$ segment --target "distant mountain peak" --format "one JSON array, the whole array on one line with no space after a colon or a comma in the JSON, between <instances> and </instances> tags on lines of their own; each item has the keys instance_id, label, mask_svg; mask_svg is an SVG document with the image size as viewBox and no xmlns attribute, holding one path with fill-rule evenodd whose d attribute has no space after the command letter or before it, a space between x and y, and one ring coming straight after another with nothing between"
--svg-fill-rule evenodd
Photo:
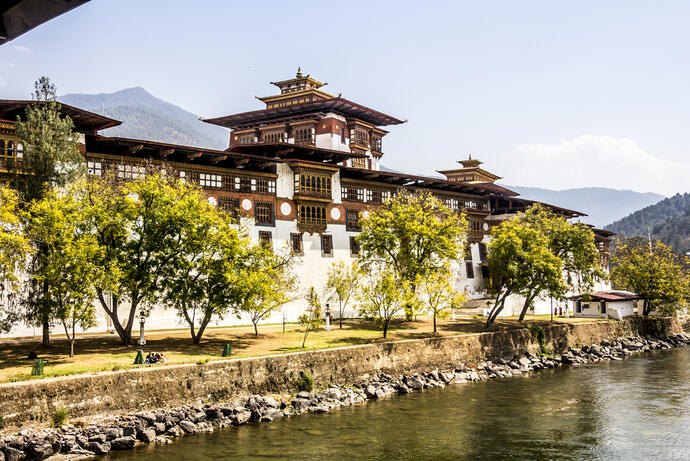
<instances>
[{"instance_id":1,"label":"distant mountain peak","mask_svg":"<svg viewBox=\"0 0 690 461\"><path fill-rule=\"evenodd\" d=\"M154 96L144 88L140 86L136 86L134 87L128 88L116 91L109 94L127 94L144 95L152 97Z\"/></svg>"},{"instance_id":2,"label":"distant mountain peak","mask_svg":"<svg viewBox=\"0 0 690 461\"><path fill-rule=\"evenodd\" d=\"M176 144L195 146L223 150L229 146L229 133L227 129L201 122L198 115L189 112L180 107L156 97L139 85L110 93L88 94L67 94L57 98L62 102L113 118L124 122L120 126L102 130L102 135L125 137Z\"/></svg>"},{"instance_id":3,"label":"distant mountain peak","mask_svg":"<svg viewBox=\"0 0 690 461\"><path fill-rule=\"evenodd\" d=\"M519 193L521 197L543 202L586 213L588 216L582 218L582 221L599 227L603 227L635 211L658 202L664 199L663 195L647 192L643 193L630 190L620 190L603 187L584 187L561 190L555 190L533 187L503 185L509 189Z\"/></svg>"}]
</instances>

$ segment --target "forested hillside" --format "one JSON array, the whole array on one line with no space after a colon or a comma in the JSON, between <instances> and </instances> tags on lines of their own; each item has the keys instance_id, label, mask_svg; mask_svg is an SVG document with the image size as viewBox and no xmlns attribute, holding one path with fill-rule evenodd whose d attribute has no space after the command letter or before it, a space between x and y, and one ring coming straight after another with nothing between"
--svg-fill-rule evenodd
<instances>
[{"instance_id":1,"label":"forested hillside","mask_svg":"<svg viewBox=\"0 0 690 461\"><path fill-rule=\"evenodd\" d=\"M652 238L660 240L665 243L672 245L676 252L684 254L690 250L690 193L678 194L635 212L624 218L609 225L605 228L619 234L647 236L647 230L651 230Z\"/></svg>"},{"instance_id":2,"label":"forested hillside","mask_svg":"<svg viewBox=\"0 0 690 461\"><path fill-rule=\"evenodd\" d=\"M91 94L68 94L58 98L61 102L110 117L122 121L122 125L101 131L103 135L125 137L223 150L227 148L229 143L229 134L226 129L199 121L198 116L172 104L155 97L142 88L136 87L111 93Z\"/></svg>"}]
</instances>

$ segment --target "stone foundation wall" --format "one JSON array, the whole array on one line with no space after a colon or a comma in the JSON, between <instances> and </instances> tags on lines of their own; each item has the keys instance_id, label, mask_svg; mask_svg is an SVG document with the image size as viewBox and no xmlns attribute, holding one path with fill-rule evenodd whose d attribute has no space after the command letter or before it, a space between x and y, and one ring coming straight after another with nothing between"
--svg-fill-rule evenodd
<instances>
[{"instance_id":1,"label":"stone foundation wall","mask_svg":"<svg viewBox=\"0 0 690 461\"><path fill-rule=\"evenodd\" d=\"M216 361L205 364L170 365L4 384L0 385L0 413L6 426L31 421L49 420L59 407L67 408L71 418L178 406L194 402L211 402L251 394L290 393L295 391L295 382L303 371L311 374L317 387L333 384L349 384L378 371L401 373L452 367L461 363L474 364L484 360L510 359L516 355L539 351L540 347L528 328L514 330L391 342L254 358ZM543 326L547 345L557 354L571 347L578 347L616 338L637 335L654 335L663 336L682 332L681 324L675 320L631 318L620 322L614 321Z\"/></svg>"}]
</instances>

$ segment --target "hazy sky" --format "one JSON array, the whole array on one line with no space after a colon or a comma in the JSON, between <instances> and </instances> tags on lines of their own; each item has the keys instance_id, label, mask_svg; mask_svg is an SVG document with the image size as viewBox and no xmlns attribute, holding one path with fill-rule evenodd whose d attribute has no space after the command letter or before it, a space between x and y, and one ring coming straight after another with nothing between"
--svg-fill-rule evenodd
<instances>
[{"instance_id":1,"label":"hazy sky","mask_svg":"<svg viewBox=\"0 0 690 461\"><path fill-rule=\"evenodd\" d=\"M690 1L488 1L418 2L390 1L305 2L158 1L93 0L0 47L0 98L28 98L34 79L47 74L58 86L59 94L109 92L140 85L154 95L208 118L262 108L254 97L275 93L269 82L293 77L297 67L329 85L323 89L410 122L393 128L384 140L384 164L392 169L425 174L452 167L469 153L485 162L485 168L504 177L503 183L560 189L583 186L602 186L670 194L690 191Z\"/></svg>"}]
</instances>

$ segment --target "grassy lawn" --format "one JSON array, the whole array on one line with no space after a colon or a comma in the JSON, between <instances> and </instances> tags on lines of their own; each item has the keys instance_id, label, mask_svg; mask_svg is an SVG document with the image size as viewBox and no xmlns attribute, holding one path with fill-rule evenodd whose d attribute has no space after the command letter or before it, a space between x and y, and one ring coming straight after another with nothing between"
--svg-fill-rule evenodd
<instances>
[{"instance_id":1,"label":"grassy lawn","mask_svg":"<svg viewBox=\"0 0 690 461\"><path fill-rule=\"evenodd\" d=\"M348 320L340 330L336 322L331 331L317 330L309 334L306 350L302 348L303 329L296 325L288 325L286 332L282 334L282 327L273 325L259 327L259 337L255 336L252 327L233 327L208 329L199 345L192 344L187 330L169 330L146 333L147 345L142 348L145 355L150 351L161 352L168 358L168 364L192 363L201 361L222 360L221 353L225 344L230 343L232 347L232 358L240 358L372 343L383 340L381 332L374 323L362 320ZM75 345L75 357L70 358L67 353L67 342L60 336L52 337L52 347L45 349L40 347L40 338L0 339L0 382L7 382L31 379L30 373L33 362L27 359L30 350L36 350L45 363L44 372L46 377L89 372L108 371L127 368L161 366L166 365L132 365L139 346L122 346L116 335L91 334L79 336ZM389 333L389 340L425 338L433 336L431 319L421 318L413 323L396 320ZM463 317L454 321L439 321L439 335L453 335L483 332L485 319L481 317ZM493 331L524 327L514 318L501 318L491 327ZM528 316L526 323L549 323L550 316ZM591 319L572 319L557 318L554 322L591 322Z\"/></svg>"}]
</instances>

